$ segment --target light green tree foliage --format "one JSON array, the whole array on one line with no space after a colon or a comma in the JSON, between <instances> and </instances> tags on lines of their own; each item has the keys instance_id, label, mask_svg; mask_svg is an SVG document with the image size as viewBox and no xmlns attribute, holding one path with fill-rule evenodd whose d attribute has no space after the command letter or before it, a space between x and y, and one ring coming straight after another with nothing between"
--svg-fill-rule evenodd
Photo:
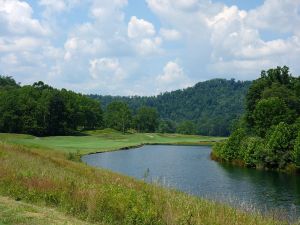
<instances>
[{"instance_id":1,"label":"light green tree foliage","mask_svg":"<svg viewBox=\"0 0 300 225\"><path fill-rule=\"evenodd\" d=\"M291 129L290 126L283 122L282 122L277 125L269 135L267 138L267 154L266 161L270 166L271 167L275 167L284 168L287 164L291 162L292 158L291 157L291 153L293 137L293 134Z\"/></svg>"},{"instance_id":2,"label":"light green tree foliage","mask_svg":"<svg viewBox=\"0 0 300 225\"><path fill-rule=\"evenodd\" d=\"M244 161L247 166L254 167L262 167L265 159L266 154L264 141L262 138L258 137L249 137L242 142L241 149L241 153Z\"/></svg>"},{"instance_id":3,"label":"light green tree foliage","mask_svg":"<svg viewBox=\"0 0 300 225\"><path fill-rule=\"evenodd\" d=\"M218 157L219 157L227 161L230 161L234 159L242 159L242 154L241 149L243 142L244 141L246 137L246 133L244 129L240 128L236 130L235 130L229 138L225 142L218 144L214 146L214 151Z\"/></svg>"},{"instance_id":4,"label":"light green tree foliage","mask_svg":"<svg viewBox=\"0 0 300 225\"><path fill-rule=\"evenodd\" d=\"M294 147L293 152L293 159L297 167L300 167L300 130L297 137L298 138L296 138Z\"/></svg>"},{"instance_id":5,"label":"light green tree foliage","mask_svg":"<svg viewBox=\"0 0 300 225\"><path fill-rule=\"evenodd\" d=\"M106 110L105 113L105 123L106 127L115 129L124 133L125 133L130 126L132 121L132 114L127 104L123 102L113 102L108 105Z\"/></svg>"}]
</instances>

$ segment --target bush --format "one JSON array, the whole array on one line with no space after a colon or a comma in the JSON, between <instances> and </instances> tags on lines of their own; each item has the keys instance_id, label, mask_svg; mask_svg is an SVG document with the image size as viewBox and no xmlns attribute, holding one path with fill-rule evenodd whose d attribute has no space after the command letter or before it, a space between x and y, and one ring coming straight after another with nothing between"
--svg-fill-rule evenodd
<instances>
[{"instance_id":1,"label":"bush","mask_svg":"<svg viewBox=\"0 0 300 225\"><path fill-rule=\"evenodd\" d=\"M236 130L235 130L229 138L229 139L224 142L220 143L217 143L214 147L214 154L218 157L223 159L226 161L230 161L234 159L237 160L242 158L241 155L241 146L243 141L246 137L246 133L244 129L240 128Z\"/></svg>"},{"instance_id":2,"label":"bush","mask_svg":"<svg viewBox=\"0 0 300 225\"><path fill-rule=\"evenodd\" d=\"M266 161L269 167L275 167L284 168L286 165L292 161L291 154L292 145L293 141L293 134L291 128L286 123L282 122L281 122L274 128L273 132L270 133L268 138L267 139L267 154Z\"/></svg>"},{"instance_id":3,"label":"bush","mask_svg":"<svg viewBox=\"0 0 300 225\"><path fill-rule=\"evenodd\" d=\"M299 132L297 137L295 143L293 151L293 159L297 167L300 167L300 132Z\"/></svg>"},{"instance_id":4,"label":"bush","mask_svg":"<svg viewBox=\"0 0 300 225\"><path fill-rule=\"evenodd\" d=\"M264 141L262 138L258 137L249 137L243 143L241 151L243 155L243 159L246 165L252 167L263 167L264 165L265 158L266 154L265 148Z\"/></svg>"}]
</instances>

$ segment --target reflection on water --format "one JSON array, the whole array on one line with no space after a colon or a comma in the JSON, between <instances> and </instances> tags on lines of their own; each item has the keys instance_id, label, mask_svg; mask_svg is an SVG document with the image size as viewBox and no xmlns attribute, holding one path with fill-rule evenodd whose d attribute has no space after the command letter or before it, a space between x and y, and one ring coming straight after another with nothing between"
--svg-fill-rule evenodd
<instances>
[{"instance_id":1,"label":"reflection on water","mask_svg":"<svg viewBox=\"0 0 300 225\"><path fill-rule=\"evenodd\" d=\"M282 210L289 213L289 215L300 214L300 177L298 176L269 171L263 171L220 164L214 161L210 160L209 155L212 148L204 146L164 146L154 145L130 150L95 154L84 156L83 161L90 165L98 167L102 167L131 176L149 181L157 181L162 185L175 188L191 194L213 199L220 201L225 201L235 205L243 206L246 209L257 209L263 211L275 211Z\"/></svg>"}]
</instances>

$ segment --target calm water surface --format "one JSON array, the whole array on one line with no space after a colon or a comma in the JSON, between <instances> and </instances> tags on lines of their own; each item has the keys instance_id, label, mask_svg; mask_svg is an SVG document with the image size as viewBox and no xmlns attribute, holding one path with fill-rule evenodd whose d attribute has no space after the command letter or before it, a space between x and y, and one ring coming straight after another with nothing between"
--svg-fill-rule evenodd
<instances>
[{"instance_id":1,"label":"calm water surface","mask_svg":"<svg viewBox=\"0 0 300 225\"><path fill-rule=\"evenodd\" d=\"M140 148L128 150L88 155L83 157L83 161L90 165L97 167L102 167L107 169L151 182L155 181L165 186L171 187L195 195L226 202L245 209L254 209L262 211L283 211L289 215L295 217L300 216L300 176L288 175L282 173L243 168L220 164L214 161L210 160L209 155L211 151L211 147L201 146L172 146L148 145Z\"/></svg>"}]
</instances>

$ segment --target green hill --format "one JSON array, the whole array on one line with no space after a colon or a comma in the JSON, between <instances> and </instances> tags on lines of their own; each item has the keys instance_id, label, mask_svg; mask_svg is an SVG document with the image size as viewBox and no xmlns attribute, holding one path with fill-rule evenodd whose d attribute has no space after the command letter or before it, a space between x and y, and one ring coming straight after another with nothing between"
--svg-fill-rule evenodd
<instances>
[{"instance_id":1,"label":"green hill","mask_svg":"<svg viewBox=\"0 0 300 225\"><path fill-rule=\"evenodd\" d=\"M189 120L195 122L197 134L217 136L226 136L230 134L230 130L235 121L240 117L244 110L244 104L243 104L245 96L251 83L250 81L240 81L221 79L214 79L207 81L198 83L192 87L181 90L163 93L159 95L149 97L133 96L129 97L117 96L112 96L90 95L90 97L100 100L101 104L104 108L110 103L114 101L122 101L127 103L134 113L139 107L146 106L155 107L160 115L161 119L170 120L178 124L183 121Z\"/></svg>"}]
</instances>

